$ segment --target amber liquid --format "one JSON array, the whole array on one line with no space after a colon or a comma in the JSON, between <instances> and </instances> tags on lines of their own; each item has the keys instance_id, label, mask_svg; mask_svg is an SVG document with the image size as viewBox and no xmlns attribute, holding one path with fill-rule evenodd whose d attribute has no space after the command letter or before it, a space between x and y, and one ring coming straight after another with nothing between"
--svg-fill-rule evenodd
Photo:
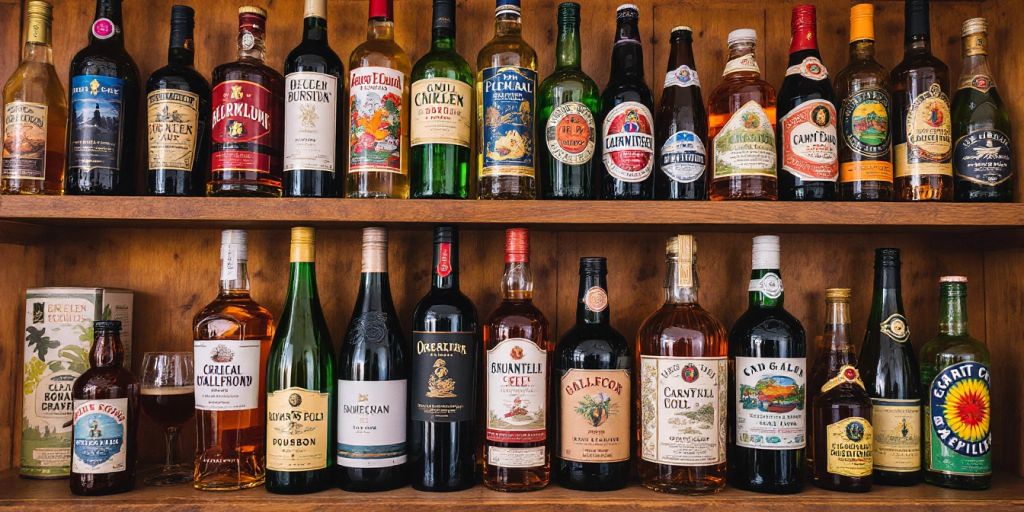
<instances>
[{"instance_id":1,"label":"amber liquid","mask_svg":"<svg viewBox=\"0 0 1024 512\"><path fill-rule=\"evenodd\" d=\"M740 109L749 101L755 101L761 105L771 124L773 133L776 125L776 93L773 87L762 79L758 72L742 71L728 74L724 80L711 94L708 105L708 125L709 162L714 162L714 139L731 118L733 113ZM778 195L778 177L756 176L731 176L715 179L712 172L708 172L709 196L711 200L776 200Z\"/></svg>"}]
</instances>

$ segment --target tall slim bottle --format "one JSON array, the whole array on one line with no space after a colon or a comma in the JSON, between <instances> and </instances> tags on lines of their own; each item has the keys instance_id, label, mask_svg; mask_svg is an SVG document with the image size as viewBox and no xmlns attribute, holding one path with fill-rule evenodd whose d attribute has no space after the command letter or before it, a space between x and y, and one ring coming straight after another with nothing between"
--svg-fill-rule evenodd
<instances>
[{"instance_id":1,"label":"tall slim bottle","mask_svg":"<svg viewBox=\"0 0 1024 512\"><path fill-rule=\"evenodd\" d=\"M706 167L707 115L702 97L700 80L696 68L692 45L693 37L691 28L683 26L672 29L670 38L671 48L663 90L655 124L657 155L654 185L656 199L675 199L702 200L707 198Z\"/></svg>"},{"instance_id":2,"label":"tall slim bottle","mask_svg":"<svg viewBox=\"0 0 1024 512\"><path fill-rule=\"evenodd\" d=\"M333 485L335 448L336 376L332 343L318 295L315 270L315 234L313 228L297 227L291 230L289 286L285 304L269 355L267 371L267 424L266 428L267 450L267 467L266 488L271 493L296 494L319 491Z\"/></svg>"}]
</instances>

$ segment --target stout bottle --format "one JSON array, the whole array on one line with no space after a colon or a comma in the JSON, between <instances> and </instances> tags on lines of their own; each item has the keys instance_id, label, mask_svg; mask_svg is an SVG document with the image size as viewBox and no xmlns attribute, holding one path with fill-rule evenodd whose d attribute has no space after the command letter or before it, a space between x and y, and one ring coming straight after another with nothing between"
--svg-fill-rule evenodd
<instances>
[{"instance_id":1,"label":"stout bottle","mask_svg":"<svg viewBox=\"0 0 1024 512\"><path fill-rule=\"evenodd\" d=\"M688 27L675 27L671 33L671 51L656 123L657 170L654 174L655 199L680 199L701 200L706 199L706 158L707 116L702 97L700 81L694 60L692 44L692 30Z\"/></svg>"}]
</instances>

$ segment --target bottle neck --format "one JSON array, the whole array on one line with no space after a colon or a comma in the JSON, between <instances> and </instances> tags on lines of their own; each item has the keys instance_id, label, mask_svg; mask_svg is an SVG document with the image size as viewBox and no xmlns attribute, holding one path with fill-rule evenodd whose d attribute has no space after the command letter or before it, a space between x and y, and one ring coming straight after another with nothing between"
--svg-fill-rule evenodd
<instances>
[{"instance_id":1,"label":"bottle neck","mask_svg":"<svg viewBox=\"0 0 1024 512\"><path fill-rule=\"evenodd\" d=\"M22 56L22 60L25 62L32 62L52 65L53 61L53 54L52 47L47 42L46 44L33 42L30 41L25 43Z\"/></svg>"},{"instance_id":2,"label":"bottle neck","mask_svg":"<svg viewBox=\"0 0 1024 512\"><path fill-rule=\"evenodd\" d=\"M233 259L231 257L222 260L220 283L220 296L248 296L250 293L250 285L248 277L246 260Z\"/></svg>"},{"instance_id":3,"label":"bottle neck","mask_svg":"<svg viewBox=\"0 0 1024 512\"><path fill-rule=\"evenodd\" d=\"M522 27L521 14L506 12L495 16L495 34L497 37L510 36L521 36Z\"/></svg>"},{"instance_id":4,"label":"bottle neck","mask_svg":"<svg viewBox=\"0 0 1024 512\"><path fill-rule=\"evenodd\" d=\"M168 54L168 63L187 66L194 66L194 40L193 29L190 27L177 27L172 25Z\"/></svg>"},{"instance_id":5,"label":"bottle neck","mask_svg":"<svg viewBox=\"0 0 1024 512\"><path fill-rule=\"evenodd\" d=\"M303 39L304 42L314 42L326 45L328 40L327 20L318 16L308 16L304 18Z\"/></svg>"},{"instance_id":6,"label":"bottle neck","mask_svg":"<svg viewBox=\"0 0 1024 512\"><path fill-rule=\"evenodd\" d=\"M35 62L47 64L52 64L53 59L52 50L52 24L50 19L46 16L37 15L30 12L26 20L25 33L25 44L23 48L22 61Z\"/></svg>"},{"instance_id":7,"label":"bottle neck","mask_svg":"<svg viewBox=\"0 0 1024 512\"><path fill-rule=\"evenodd\" d=\"M559 30L556 51L556 69L581 69L581 45L580 41L578 20L567 20L559 24Z\"/></svg>"},{"instance_id":8,"label":"bottle neck","mask_svg":"<svg viewBox=\"0 0 1024 512\"><path fill-rule=\"evenodd\" d=\"M532 299L533 289L533 284L532 273L528 262L507 262L505 266L505 270L502 283L502 295L504 300L524 301L528 301Z\"/></svg>"},{"instance_id":9,"label":"bottle neck","mask_svg":"<svg viewBox=\"0 0 1024 512\"><path fill-rule=\"evenodd\" d=\"M376 18L370 18L367 27L367 40L394 40L394 21L390 18L378 17Z\"/></svg>"},{"instance_id":10,"label":"bottle neck","mask_svg":"<svg viewBox=\"0 0 1024 512\"><path fill-rule=\"evenodd\" d=\"M977 75L991 76L991 73L988 62L986 44L986 34L982 33L974 33L963 38L962 52L963 62L962 75L970 76Z\"/></svg>"},{"instance_id":11,"label":"bottle neck","mask_svg":"<svg viewBox=\"0 0 1024 512\"><path fill-rule=\"evenodd\" d=\"M884 265L876 271L874 282L875 294L873 300L873 310L877 310L883 317L898 311L902 312L903 308L902 303L900 270L899 266Z\"/></svg>"},{"instance_id":12,"label":"bottle neck","mask_svg":"<svg viewBox=\"0 0 1024 512\"><path fill-rule=\"evenodd\" d=\"M816 27L813 21L812 22L799 24L793 27L792 32L791 44L789 52L791 56L795 54L806 54L807 51L815 54L819 53L817 42Z\"/></svg>"},{"instance_id":13,"label":"bottle neck","mask_svg":"<svg viewBox=\"0 0 1024 512\"><path fill-rule=\"evenodd\" d=\"M357 307L362 311L381 311L390 312L394 310L393 300L390 291L389 277L387 271L379 272L364 272L361 273L360 281L359 298L357 301Z\"/></svg>"},{"instance_id":14,"label":"bottle neck","mask_svg":"<svg viewBox=\"0 0 1024 512\"><path fill-rule=\"evenodd\" d=\"M319 308L319 300L316 282L315 265L314 261L305 261L299 262L293 261L290 265L289 287L286 302L286 307L291 311L295 311L297 307L301 307L304 305L316 304Z\"/></svg>"},{"instance_id":15,"label":"bottle neck","mask_svg":"<svg viewBox=\"0 0 1024 512\"><path fill-rule=\"evenodd\" d=\"M636 20L619 20L617 23L616 36L612 52L612 79L631 78L643 77L644 67L642 45Z\"/></svg>"},{"instance_id":16,"label":"bottle neck","mask_svg":"<svg viewBox=\"0 0 1024 512\"><path fill-rule=\"evenodd\" d=\"M114 45L123 47L124 43L124 38L122 22L122 15L121 0L97 0L93 27L90 33L90 44L99 44ZM105 23L95 24L101 20L109 20L110 24Z\"/></svg>"},{"instance_id":17,"label":"bottle neck","mask_svg":"<svg viewBox=\"0 0 1024 512\"><path fill-rule=\"evenodd\" d=\"M863 39L851 42L849 46L851 59L863 61L874 60L875 54L875 41L870 39Z\"/></svg>"},{"instance_id":18,"label":"bottle neck","mask_svg":"<svg viewBox=\"0 0 1024 512\"><path fill-rule=\"evenodd\" d=\"M459 278L458 274L459 264L458 248L457 243L451 242L435 242L434 247L432 277L432 289L437 290L459 290Z\"/></svg>"},{"instance_id":19,"label":"bottle neck","mask_svg":"<svg viewBox=\"0 0 1024 512\"><path fill-rule=\"evenodd\" d=\"M607 293L607 278L605 273L601 272L588 271L580 273L580 279L576 315L576 324L590 324L609 325L610 309Z\"/></svg>"},{"instance_id":20,"label":"bottle neck","mask_svg":"<svg viewBox=\"0 0 1024 512\"><path fill-rule=\"evenodd\" d=\"M694 58L692 50L692 38L687 35L682 37L673 37L670 53L668 68L669 72L673 71L684 65L691 68L695 68Z\"/></svg>"},{"instance_id":21,"label":"bottle neck","mask_svg":"<svg viewBox=\"0 0 1024 512\"><path fill-rule=\"evenodd\" d=\"M102 332L94 334L94 342L89 355L90 364L92 368L100 368L119 367L123 365L124 355L123 347L118 334L113 332Z\"/></svg>"},{"instance_id":22,"label":"bottle neck","mask_svg":"<svg viewBox=\"0 0 1024 512\"><path fill-rule=\"evenodd\" d=\"M966 286L961 283L942 283L942 315L939 328L941 334L949 336L966 336L968 332L968 327L966 302Z\"/></svg>"},{"instance_id":23,"label":"bottle neck","mask_svg":"<svg viewBox=\"0 0 1024 512\"><path fill-rule=\"evenodd\" d=\"M784 296L780 270L776 269L753 269L751 273L751 285L749 288L749 296L748 305L752 308L779 308L783 307L784 301Z\"/></svg>"},{"instance_id":24,"label":"bottle neck","mask_svg":"<svg viewBox=\"0 0 1024 512\"><path fill-rule=\"evenodd\" d=\"M246 27L242 26L240 30L238 42L238 54L240 59L262 62L265 60L265 54L266 50L264 37L265 37L262 27Z\"/></svg>"},{"instance_id":25,"label":"bottle neck","mask_svg":"<svg viewBox=\"0 0 1024 512\"><path fill-rule=\"evenodd\" d=\"M827 304L825 336L829 341L829 351L833 354L852 354L852 349L849 336L851 320L849 302L841 300L828 300Z\"/></svg>"},{"instance_id":26,"label":"bottle neck","mask_svg":"<svg viewBox=\"0 0 1024 512\"><path fill-rule=\"evenodd\" d=\"M678 257L669 257L666 262L666 274L664 287L667 304L695 304L698 300L698 282L695 262L682 262ZM689 267L688 275L685 267Z\"/></svg>"}]
</instances>

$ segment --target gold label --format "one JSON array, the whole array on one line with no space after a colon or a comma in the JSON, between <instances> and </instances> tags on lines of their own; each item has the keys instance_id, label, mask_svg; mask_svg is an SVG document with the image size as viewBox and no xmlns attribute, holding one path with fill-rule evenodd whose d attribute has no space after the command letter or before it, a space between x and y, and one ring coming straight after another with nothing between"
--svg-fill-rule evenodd
<instances>
[{"instance_id":1,"label":"gold label","mask_svg":"<svg viewBox=\"0 0 1024 512\"><path fill-rule=\"evenodd\" d=\"M616 370L598 370L570 369L561 377L560 452L562 459L580 462L615 462L629 460L631 395L629 371L624 369Z\"/></svg>"},{"instance_id":2,"label":"gold label","mask_svg":"<svg viewBox=\"0 0 1024 512\"><path fill-rule=\"evenodd\" d=\"M910 334L906 319L899 312L891 315L882 322L880 326L881 332L889 337L894 341L901 343L908 342Z\"/></svg>"},{"instance_id":3,"label":"gold label","mask_svg":"<svg viewBox=\"0 0 1024 512\"><path fill-rule=\"evenodd\" d=\"M26 35L26 42L47 45L51 43L51 24L47 18L40 16L34 16L30 14L27 18Z\"/></svg>"},{"instance_id":4,"label":"gold label","mask_svg":"<svg viewBox=\"0 0 1024 512\"><path fill-rule=\"evenodd\" d=\"M906 119L907 142L896 146L896 177L915 175L943 175L952 176L951 156L953 146L949 100L938 84L933 83L928 90L918 95L910 106Z\"/></svg>"},{"instance_id":5,"label":"gold label","mask_svg":"<svg viewBox=\"0 0 1024 512\"><path fill-rule=\"evenodd\" d=\"M964 56L986 55L987 37L984 32L979 32L963 37L963 52Z\"/></svg>"},{"instance_id":6,"label":"gold label","mask_svg":"<svg viewBox=\"0 0 1024 512\"><path fill-rule=\"evenodd\" d=\"M825 382L821 388L821 393L823 394L842 384L848 383L856 385L863 389L864 389L864 385L856 368L850 365L844 365L839 369L838 374Z\"/></svg>"},{"instance_id":7,"label":"gold label","mask_svg":"<svg viewBox=\"0 0 1024 512\"><path fill-rule=\"evenodd\" d=\"M196 155L197 143L204 134L199 133L201 128L198 122L198 95L188 91L172 89L161 89L149 93L147 97L147 123L149 151L149 169L165 169L185 171L191 171Z\"/></svg>"},{"instance_id":8,"label":"gold label","mask_svg":"<svg viewBox=\"0 0 1024 512\"><path fill-rule=\"evenodd\" d=\"M826 431L827 459L827 473L851 477L866 477L872 474L872 441L873 435L871 423L862 417L849 417L827 426Z\"/></svg>"},{"instance_id":9,"label":"gold label","mask_svg":"<svg viewBox=\"0 0 1024 512\"><path fill-rule=\"evenodd\" d=\"M41 181L45 179L48 107L44 104L18 101L7 103L4 109L4 121L2 163L2 177L7 178Z\"/></svg>"},{"instance_id":10,"label":"gold label","mask_svg":"<svg viewBox=\"0 0 1024 512\"><path fill-rule=\"evenodd\" d=\"M974 89L982 93L988 93L990 89L994 88L995 84L991 76L982 74L975 75L962 76L958 85L958 90L961 90L969 88Z\"/></svg>"},{"instance_id":11,"label":"gold label","mask_svg":"<svg viewBox=\"0 0 1024 512\"><path fill-rule=\"evenodd\" d=\"M897 472L915 472L921 469L921 408L919 400L901 400L873 399L872 416L874 427L874 466L881 470Z\"/></svg>"},{"instance_id":12,"label":"gold label","mask_svg":"<svg viewBox=\"0 0 1024 512\"><path fill-rule=\"evenodd\" d=\"M427 144L448 144L470 148L472 89L470 85L458 80L443 78L431 78L414 82L411 86L412 101L411 146Z\"/></svg>"},{"instance_id":13,"label":"gold label","mask_svg":"<svg viewBox=\"0 0 1024 512\"><path fill-rule=\"evenodd\" d=\"M266 461L268 469L278 471L301 471L321 469L327 467L329 420L328 416L329 394L295 387L289 388L268 393L267 410L267 448Z\"/></svg>"}]
</instances>

